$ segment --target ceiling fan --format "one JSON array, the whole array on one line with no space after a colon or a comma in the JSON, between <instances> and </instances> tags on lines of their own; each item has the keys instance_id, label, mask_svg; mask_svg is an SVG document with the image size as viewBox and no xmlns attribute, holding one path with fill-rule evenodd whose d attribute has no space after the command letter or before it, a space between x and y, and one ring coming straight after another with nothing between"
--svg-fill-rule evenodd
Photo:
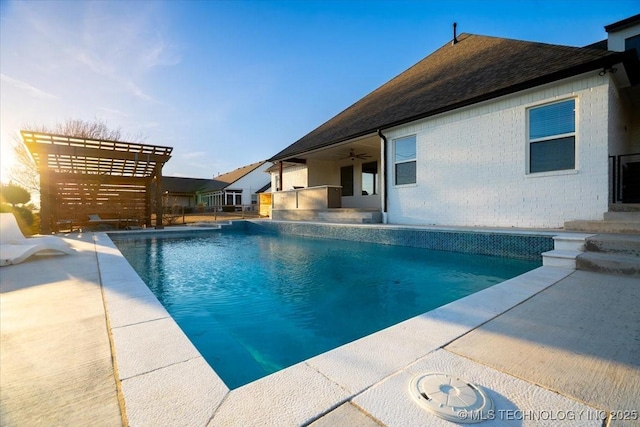
<instances>
[{"instance_id":1,"label":"ceiling fan","mask_svg":"<svg viewBox=\"0 0 640 427\"><path fill-rule=\"evenodd\" d=\"M351 160L359 159L363 160L372 157L372 156L366 153L357 153L352 149L351 149L348 155L341 158L351 158Z\"/></svg>"}]
</instances>

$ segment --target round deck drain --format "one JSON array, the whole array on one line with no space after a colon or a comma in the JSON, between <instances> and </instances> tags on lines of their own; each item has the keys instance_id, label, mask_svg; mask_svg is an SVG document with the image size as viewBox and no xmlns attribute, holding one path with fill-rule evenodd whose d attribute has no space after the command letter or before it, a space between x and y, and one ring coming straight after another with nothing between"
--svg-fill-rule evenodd
<instances>
[{"instance_id":1,"label":"round deck drain","mask_svg":"<svg viewBox=\"0 0 640 427\"><path fill-rule=\"evenodd\" d=\"M410 385L410 392L415 401L422 407L437 416L446 420L459 423L476 423L489 419L494 406L491 398L479 387L469 382L445 373L425 373L415 376Z\"/></svg>"}]
</instances>

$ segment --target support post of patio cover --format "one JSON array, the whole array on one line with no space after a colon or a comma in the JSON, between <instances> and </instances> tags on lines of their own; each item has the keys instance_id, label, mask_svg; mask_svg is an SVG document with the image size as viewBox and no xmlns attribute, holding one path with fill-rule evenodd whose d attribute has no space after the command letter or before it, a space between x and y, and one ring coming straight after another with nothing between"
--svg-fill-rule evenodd
<instances>
[{"instance_id":1,"label":"support post of patio cover","mask_svg":"<svg viewBox=\"0 0 640 427\"><path fill-rule=\"evenodd\" d=\"M153 211L151 194L153 187L153 177L146 182L145 187L145 214L144 221L145 227L150 228L152 225L152 215Z\"/></svg>"},{"instance_id":2,"label":"support post of patio cover","mask_svg":"<svg viewBox=\"0 0 640 427\"><path fill-rule=\"evenodd\" d=\"M40 233L44 235L52 234L52 204L51 173L46 163L42 162L40 165L40 193L41 203L40 216Z\"/></svg>"},{"instance_id":3,"label":"support post of patio cover","mask_svg":"<svg viewBox=\"0 0 640 427\"><path fill-rule=\"evenodd\" d=\"M284 187L283 186L283 163L281 160L279 163L279 188L275 189L278 191L282 191Z\"/></svg>"},{"instance_id":4,"label":"support post of patio cover","mask_svg":"<svg viewBox=\"0 0 640 427\"><path fill-rule=\"evenodd\" d=\"M156 184L155 189L156 211L156 222L155 229L163 229L163 215L162 182L162 164L158 162L155 166L155 178Z\"/></svg>"}]
</instances>

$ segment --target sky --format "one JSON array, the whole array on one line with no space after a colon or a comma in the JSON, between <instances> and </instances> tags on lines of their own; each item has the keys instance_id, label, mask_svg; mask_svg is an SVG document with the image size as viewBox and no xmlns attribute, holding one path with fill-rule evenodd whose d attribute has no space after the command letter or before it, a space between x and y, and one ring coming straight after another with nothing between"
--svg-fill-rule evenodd
<instances>
[{"instance_id":1,"label":"sky","mask_svg":"<svg viewBox=\"0 0 640 427\"><path fill-rule=\"evenodd\" d=\"M604 26L640 13L640 0L601 0L473 1L465 0L415 1L268 1L14 1L0 0L0 102L1 180L8 183L12 149L19 131L29 124L51 127L68 119L101 120L111 128L120 129L125 139L173 147L172 159L163 168L164 175L207 179L274 155L451 40L454 21L459 32L581 47L606 38Z\"/></svg>"}]
</instances>

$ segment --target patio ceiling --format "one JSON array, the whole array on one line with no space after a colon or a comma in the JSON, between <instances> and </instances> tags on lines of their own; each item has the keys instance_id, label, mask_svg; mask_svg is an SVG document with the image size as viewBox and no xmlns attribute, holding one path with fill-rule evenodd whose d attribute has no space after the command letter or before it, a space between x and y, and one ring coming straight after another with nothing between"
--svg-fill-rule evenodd
<instances>
[{"instance_id":1,"label":"patio ceiling","mask_svg":"<svg viewBox=\"0 0 640 427\"><path fill-rule=\"evenodd\" d=\"M365 155L367 159L374 160L379 159L381 148L380 137L375 134L372 134L327 147L318 149L295 156L299 159L313 159L333 161L340 161L349 158L352 152L357 155Z\"/></svg>"}]
</instances>

